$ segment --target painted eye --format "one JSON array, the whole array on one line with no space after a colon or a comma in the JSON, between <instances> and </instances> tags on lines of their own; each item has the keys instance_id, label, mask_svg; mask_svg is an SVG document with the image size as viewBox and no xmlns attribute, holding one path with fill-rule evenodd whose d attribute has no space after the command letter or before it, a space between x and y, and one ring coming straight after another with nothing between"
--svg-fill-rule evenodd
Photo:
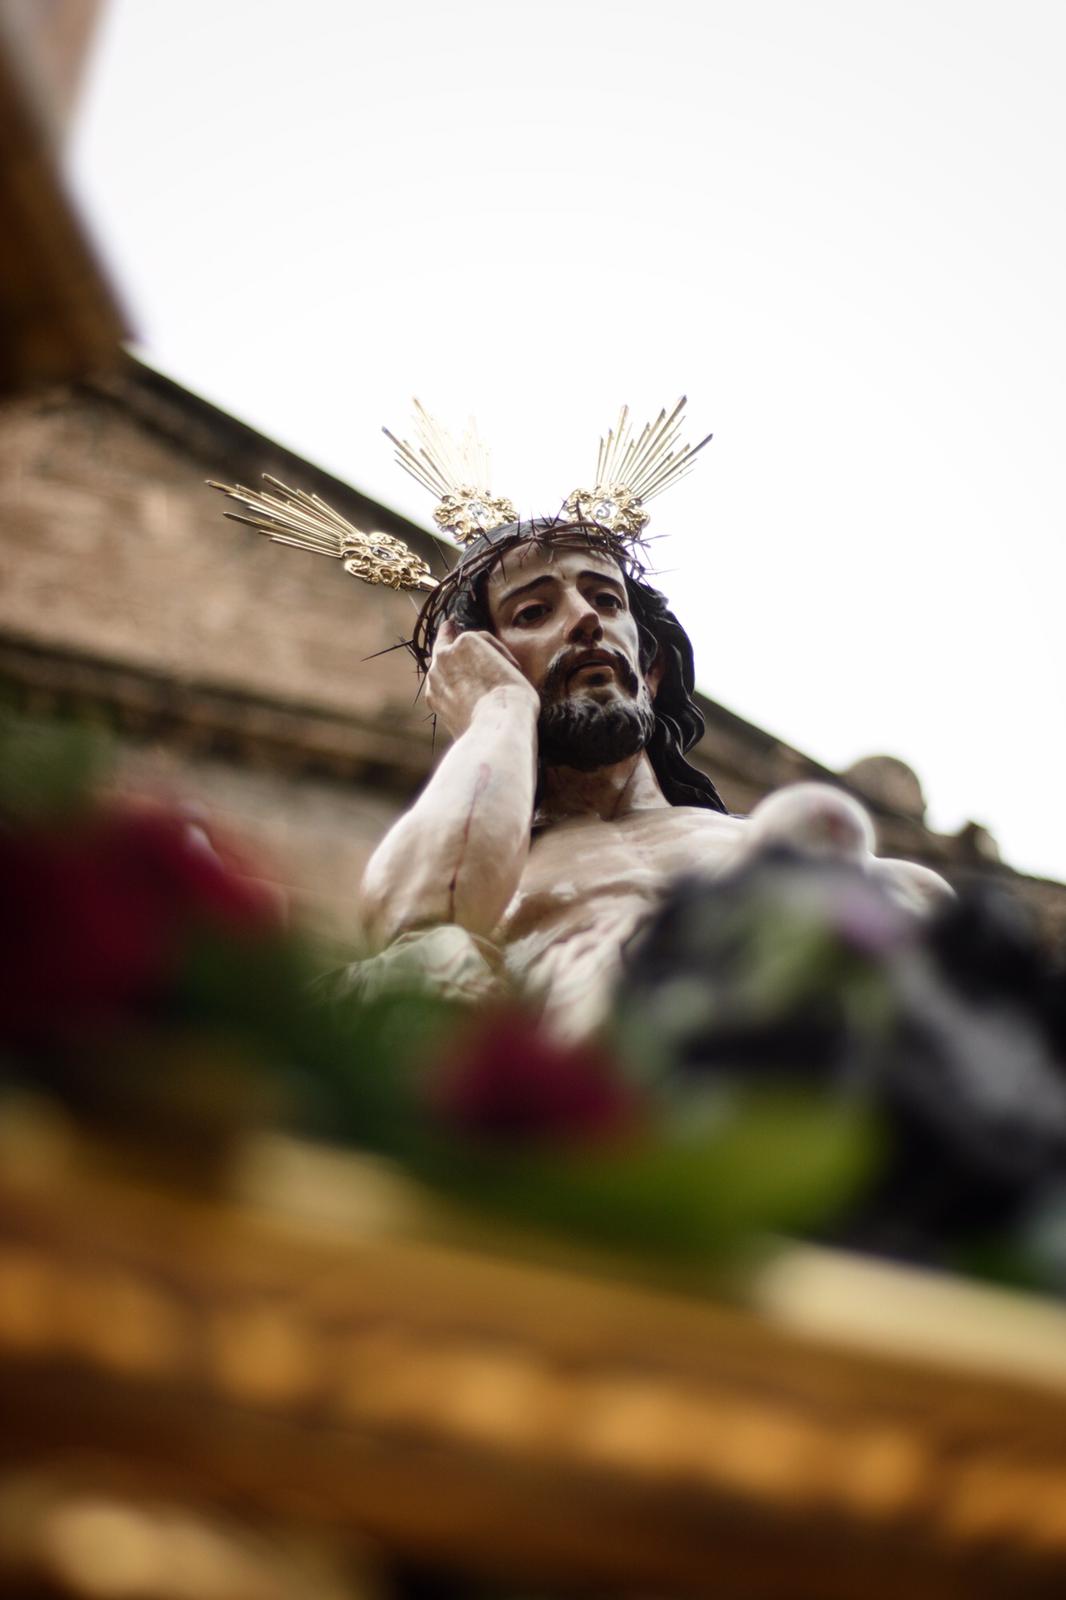
<instances>
[{"instance_id":1,"label":"painted eye","mask_svg":"<svg viewBox=\"0 0 1066 1600\"><path fill-rule=\"evenodd\" d=\"M606 591L596 595L596 602L600 605L616 611L621 610L622 603L619 597L611 592Z\"/></svg>"},{"instance_id":2,"label":"painted eye","mask_svg":"<svg viewBox=\"0 0 1066 1600\"><path fill-rule=\"evenodd\" d=\"M547 607L542 603L537 603L522 608L515 614L512 620L516 626L531 626L540 621L547 612Z\"/></svg>"}]
</instances>

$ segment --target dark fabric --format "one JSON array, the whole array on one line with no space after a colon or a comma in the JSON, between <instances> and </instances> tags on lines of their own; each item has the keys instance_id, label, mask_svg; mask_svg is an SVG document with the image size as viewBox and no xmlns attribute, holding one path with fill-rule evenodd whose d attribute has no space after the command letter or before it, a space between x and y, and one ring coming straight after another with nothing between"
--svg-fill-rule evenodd
<instances>
[{"instance_id":1,"label":"dark fabric","mask_svg":"<svg viewBox=\"0 0 1066 1600\"><path fill-rule=\"evenodd\" d=\"M1018 905L986 892L970 891L928 921L904 910L857 866L812 862L778 851L723 881L681 881L630 943L616 1009L619 1028L644 1027L656 1040L661 1071L687 1084L802 1086L871 1106L885 1135L881 1176L831 1235L835 1242L909 1259L947 1261L968 1241L1010 1233L1061 1200L1066 1182L1066 1042L1063 977L1039 946ZM1057 1244L1066 1288L1066 1233Z\"/></svg>"}]
</instances>

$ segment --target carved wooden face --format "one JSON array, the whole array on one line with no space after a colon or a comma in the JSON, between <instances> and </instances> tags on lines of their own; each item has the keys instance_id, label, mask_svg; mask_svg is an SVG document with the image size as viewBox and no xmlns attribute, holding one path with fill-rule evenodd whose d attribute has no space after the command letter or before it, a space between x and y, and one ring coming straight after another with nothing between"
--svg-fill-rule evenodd
<instances>
[{"instance_id":1,"label":"carved wooden face","mask_svg":"<svg viewBox=\"0 0 1066 1600\"><path fill-rule=\"evenodd\" d=\"M492 570L487 583L487 600L493 632L513 654L526 678L541 692L569 698L583 696L606 703L617 698L635 699L643 682L653 697L661 675L655 663L645 675L640 668L638 627L629 607L622 571L613 560L586 547L544 546L530 543L513 550Z\"/></svg>"}]
</instances>

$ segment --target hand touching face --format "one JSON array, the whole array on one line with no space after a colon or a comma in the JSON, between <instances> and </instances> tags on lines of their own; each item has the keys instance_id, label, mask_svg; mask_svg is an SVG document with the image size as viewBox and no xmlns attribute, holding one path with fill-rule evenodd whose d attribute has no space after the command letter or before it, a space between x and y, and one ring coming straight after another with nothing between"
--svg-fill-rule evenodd
<instances>
[{"instance_id":1,"label":"hand touching face","mask_svg":"<svg viewBox=\"0 0 1066 1600\"><path fill-rule=\"evenodd\" d=\"M426 682L426 699L429 709L440 718L455 739L467 729L478 703L493 690L509 690L518 703L527 706L534 715L539 709L539 697L524 675L515 658L503 643L487 632L475 631L460 632L454 622L446 620L439 629Z\"/></svg>"}]
</instances>

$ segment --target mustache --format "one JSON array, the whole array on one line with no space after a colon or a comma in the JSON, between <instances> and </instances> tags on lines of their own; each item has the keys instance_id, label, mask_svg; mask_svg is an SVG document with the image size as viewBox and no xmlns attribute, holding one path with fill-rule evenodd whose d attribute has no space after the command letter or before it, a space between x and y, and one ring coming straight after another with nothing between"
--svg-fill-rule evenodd
<instances>
[{"instance_id":1,"label":"mustache","mask_svg":"<svg viewBox=\"0 0 1066 1600\"><path fill-rule=\"evenodd\" d=\"M602 646L592 647L566 646L555 655L549 664L540 692L542 703L548 703L565 697L569 678L581 665L601 663L612 667L623 687L632 695L636 696L640 687L640 680L632 664L622 651Z\"/></svg>"}]
</instances>

